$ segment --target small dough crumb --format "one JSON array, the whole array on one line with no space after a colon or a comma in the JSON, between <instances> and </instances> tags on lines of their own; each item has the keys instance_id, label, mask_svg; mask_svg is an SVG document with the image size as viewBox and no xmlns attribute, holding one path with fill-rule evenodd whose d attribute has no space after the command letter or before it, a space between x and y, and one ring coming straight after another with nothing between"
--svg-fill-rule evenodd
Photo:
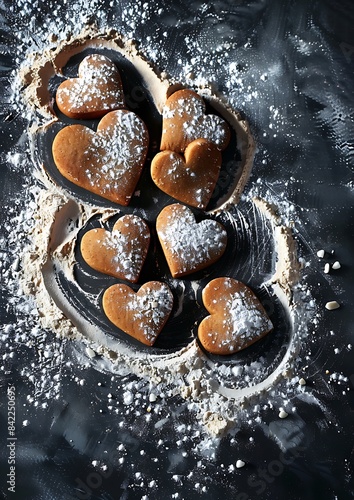
<instances>
[{"instance_id":1,"label":"small dough crumb","mask_svg":"<svg viewBox=\"0 0 354 500\"><path fill-rule=\"evenodd\" d=\"M89 358L94 359L92 358L96 357L96 353L92 348L88 347L87 347L85 351Z\"/></svg>"},{"instance_id":2,"label":"small dough crumb","mask_svg":"<svg viewBox=\"0 0 354 500\"><path fill-rule=\"evenodd\" d=\"M328 310L334 310L339 308L340 306L340 304L336 301L330 301L325 304L325 308Z\"/></svg>"},{"instance_id":3,"label":"small dough crumb","mask_svg":"<svg viewBox=\"0 0 354 500\"><path fill-rule=\"evenodd\" d=\"M228 421L220 415L216 413L210 412L206 412L203 418L203 422L205 426L212 435L216 436L220 436L226 432L229 426L230 422Z\"/></svg>"},{"instance_id":4,"label":"small dough crumb","mask_svg":"<svg viewBox=\"0 0 354 500\"><path fill-rule=\"evenodd\" d=\"M154 393L150 393L149 397L149 401L152 402L156 402L157 398L157 397Z\"/></svg>"}]
</instances>

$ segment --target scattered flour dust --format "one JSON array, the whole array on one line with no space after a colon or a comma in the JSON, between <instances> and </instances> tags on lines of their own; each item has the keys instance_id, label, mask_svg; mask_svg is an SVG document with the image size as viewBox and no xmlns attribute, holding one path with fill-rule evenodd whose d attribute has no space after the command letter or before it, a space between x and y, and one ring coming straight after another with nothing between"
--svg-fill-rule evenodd
<instances>
[{"instance_id":1,"label":"scattered flour dust","mask_svg":"<svg viewBox=\"0 0 354 500\"><path fill-rule=\"evenodd\" d=\"M73 253L77 231L98 209L90 206L84 207L71 200L40 171L38 175L47 188L37 193L38 210L34 215L35 223L32 229L31 242L24 255L22 281L24 291L35 296L35 306L39 311L42 325L64 338L78 338L84 340L91 351L110 359L112 372L125 366L140 377L145 377L157 385L165 384L174 387L173 394L180 394L191 408L197 409L206 428L213 434L221 434L238 420L240 412L269 387L276 386L284 377L284 372L288 373L293 359L298 355L300 341L299 332L304 332L303 323L299 329L299 322L309 319L298 315L294 303L294 293L300 294L301 290L294 292L293 287L297 282L299 274L294 244L289 231L274 221L273 213L267 204L258 199L256 203L270 220L274 226L278 257L276 271L273 278L274 291L284 303L292 317L292 336L286 354L274 371L263 379L259 374L259 362L244 367L243 376L259 381L243 386L235 380L233 385L223 384L223 375L231 368L221 362L213 363L204 355L195 341L176 353L158 356L147 356L120 344L117 340L108 338L95 326L89 323L72 308L59 289L53 275L53 263L62 268L68 278L72 278ZM52 113L45 89L46 81L36 81L35 64L33 60L31 79L28 83L26 99L34 104L47 115ZM74 54L77 50L77 45L82 48L84 44L81 39L68 45ZM148 68L147 81L153 80L152 70ZM157 93L156 104L163 99ZM65 51L65 59L69 59L69 50ZM44 66L40 55L39 68ZM61 53L59 49L56 64L60 59ZM163 93L165 83L160 82Z\"/></svg>"},{"instance_id":2,"label":"scattered flour dust","mask_svg":"<svg viewBox=\"0 0 354 500\"><path fill-rule=\"evenodd\" d=\"M1 338L7 349L2 362L1 370L7 374L19 345L33 350L35 361L22 367L22 375L35 385L34 395L28 397L29 403L46 408L49 399L61 397L60 370L69 361L64 357L71 338L80 341L84 348L78 351L77 363L93 365L118 377L130 373L137 375L136 382L129 385L124 392L124 404L131 405L139 391L146 391L148 380L149 402L152 406L158 400L169 404L167 396L184 398L187 409L197 416L196 426L200 424L213 436L220 436L242 424L262 424L261 413L272 408L281 418L294 411L294 399L303 397L308 401L312 398L304 383L302 348L310 330L316 328L320 314L306 286L299 281L300 268L291 231L287 225L291 213L285 201L279 200L268 191L262 190L260 185L242 196L250 199L270 225L275 246L274 272L267 283L288 312L291 334L285 354L271 373L264 373L259 359L243 366L211 361L205 356L195 340L175 354L147 356L109 339L72 309L59 290L53 275L53 264L58 265L68 280L73 279L74 248L77 231L91 216L100 212L99 208L81 204L69 198L39 169L35 169L29 151L15 151L10 153L7 159L10 167L25 179L20 202L8 208L2 241L1 261L2 279L6 283L9 295L8 306L14 313L14 319L3 326ZM23 104L15 103L34 130L54 118L46 86L50 74L59 70L71 56L87 46L87 38L96 46L120 47L111 40L117 38L116 32L111 37L110 30L101 31L97 44L90 28L82 34L70 37L61 44L57 43L58 35L54 34L48 49L43 42L43 51L37 59L30 55L23 66L22 75L26 82L25 99L32 107L28 108ZM157 85L163 90L156 95L156 106L161 112L166 92L165 82L159 79L144 60L138 60L134 45L130 44L127 53L141 72L147 74L146 82L150 89ZM48 76L42 73L43 83L38 80L38 68L47 68L48 56L51 62ZM239 122L239 135L249 136L249 131L244 123ZM249 145L243 150L249 163L253 158ZM250 172L243 179L236 196L240 197ZM41 111L44 118L35 117L34 108ZM207 449L201 438L200 453ZM106 210L104 216L109 218L114 212ZM147 56L154 60L153 48ZM236 463L237 468L244 466L241 460ZM78 385L84 385L84 380L77 380ZM185 68L176 78L183 76ZM237 200L231 197L229 204ZM156 428L164 423L156 423ZM28 72L28 60L31 68Z\"/></svg>"}]
</instances>

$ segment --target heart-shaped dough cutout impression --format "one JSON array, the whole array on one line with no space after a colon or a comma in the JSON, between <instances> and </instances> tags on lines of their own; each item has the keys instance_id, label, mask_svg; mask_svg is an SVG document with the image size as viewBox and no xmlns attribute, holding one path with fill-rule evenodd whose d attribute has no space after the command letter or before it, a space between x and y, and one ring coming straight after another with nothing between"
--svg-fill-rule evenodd
<instances>
[{"instance_id":1,"label":"heart-shaped dough cutout impression","mask_svg":"<svg viewBox=\"0 0 354 500\"><path fill-rule=\"evenodd\" d=\"M273 329L272 323L262 305L251 289L239 281L231 278L222 277L212 280L204 289L202 295L204 305L210 315L203 319L198 328L198 338L205 350L215 355L230 355L247 347L263 337Z\"/></svg>"},{"instance_id":2,"label":"heart-shaped dough cutout impression","mask_svg":"<svg viewBox=\"0 0 354 500\"><path fill-rule=\"evenodd\" d=\"M206 108L203 98L193 91L186 89L174 92L168 99L163 109L163 129L160 149L178 152L184 152L187 146L196 139L202 138L214 143L221 150L225 149L229 142L230 138L230 128L224 119L214 114L205 114Z\"/></svg>"},{"instance_id":3,"label":"heart-shaped dough cutout impression","mask_svg":"<svg viewBox=\"0 0 354 500\"><path fill-rule=\"evenodd\" d=\"M136 294L129 286L122 284L117 284L112 286L106 290L103 296L103 308L106 315L113 324L126 333L144 344L149 346L153 345L168 319L172 310L173 304L173 296L168 286L164 283L156 281L152 281L144 284Z\"/></svg>"},{"instance_id":4,"label":"heart-shaped dough cutout impression","mask_svg":"<svg viewBox=\"0 0 354 500\"><path fill-rule=\"evenodd\" d=\"M109 113L102 118L98 125L96 132L87 127L80 125L71 125L60 130L54 139L52 148L54 161L61 174L70 181L83 188L116 203L123 205L128 205L140 176L146 157L149 139L145 124L135 113L124 110L117 110Z\"/></svg>"},{"instance_id":5,"label":"heart-shaped dough cutout impression","mask_svg":"<svg viewBox=\"0 0 354 500\"><path fill-rule=\"evenodd\" d=\"M91 229L82 236L80 247L82 256L86 263L95 270L105 274L136 283L138 281L148 250L150 239L150 232L148 226L140 217L133 215L125 215L118 219L114 225L112 231L108 231L102 228Z\"/></svg>"},{"instance_id":6,"label":"heart-shaped dough cutout impression","mask_svg":"<svg viewBox=\"0 0 354 500\"><path fill-rule=\"evenodd\" d=\"M181 155L172 151L163 151L157 154L153 159L151 166L151 176L156 185L163 191L180 201L192 206L204 209L207 205L212 195L219 175L222 159L222 155L216 145L204 139L197 139L188 145L185 151L185 158Z\"/></svg>"},{"instance_id":7,"label":"heart-shaped dough cutout impression","mask_svg":"<svg viewBox=\"0 0 354 500\"><path fill-rule=\"evenodd\" d=\"M120 75L118 70L114 63L107 57L99 54L93 54L84 58L80 64L78 70L78 78L74 78L66 80L59 85L56 95L56 102L59 110L67 116L76 119L88 119L99 118L108 112L117 109L121 109L125 107L125 103L123 89Z\"/></svg>"},{"instance_id":8,"label":"heart-shaped dough cutout impression","mask_svg":"<svg viewBox=\"0 0 354 500\"><path fill-rule=\"evenodd\" d=\"M227 242L227 234L225 229L221 224L214 220L205 219L198 223L196 221L193 213L188 207L178 204L173 204L164 208L157 217L156 224L157 233L166 259L171 273L174 278L184 276L208 267L217 261L223 254L226 248Z\"/></svg>"}]
</instances>

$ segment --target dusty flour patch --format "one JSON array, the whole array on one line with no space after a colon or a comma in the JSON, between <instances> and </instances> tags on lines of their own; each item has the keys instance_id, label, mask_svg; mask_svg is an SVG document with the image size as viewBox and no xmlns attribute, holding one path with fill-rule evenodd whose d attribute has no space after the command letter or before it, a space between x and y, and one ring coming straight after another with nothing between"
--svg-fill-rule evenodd
<instances>
[{"instance_id":1,"label":"dusty flour patch","mask_svg":"<svg viewBox=\"0 0 354 500\"><path fill-rule=\"evenodd\" d=\"M300 277L301 265L298 259L296 243L290 227L282 224L279 215L279 210L277 206L259 197L254 197L253 200L255 204L267 218L271 222L274 229L274 234L277 245L277 258L275 272L271 282L278 283L287 295L291 298L292 288L299 283Z\"/></svg>"},{"instance_id":2,"label":"dusty flour patch","mask_svg":"<svg viewBox=\"0 0 354 500\"><path fill-rule=\"evenodd\" d=\"M7 377L13 377L15 365L20 377L27 381L29 388L27 399L28 405L45 409L48 405L48 401L56 399L61 395L61 370L67 361L65 353L68 338L56 336L55 329L49 330L43 328L42 323L46 324L46 318L42 316L41 306L31 293L40 284L40 276L24 278L26 272L23 263L26 259L39 258L30 252L35 249L30 242L33 223L38 207L37 203L41 190L27 174L29 165L28 155L21 153L8 155L8 160L11 170L23 179L20 191L22 195L14 202L6 206L6 218L2 226L0 261L1 277L6 295L6 320L2 322L0 329L0 336L2 351L2 360L0 364L0 370ZM58 309L56 313L56 324L66 320ZM32 352L32 362L28 361L28 352ZM21 285L26 282L25 290Z\"/></svg>"}]
</instances>

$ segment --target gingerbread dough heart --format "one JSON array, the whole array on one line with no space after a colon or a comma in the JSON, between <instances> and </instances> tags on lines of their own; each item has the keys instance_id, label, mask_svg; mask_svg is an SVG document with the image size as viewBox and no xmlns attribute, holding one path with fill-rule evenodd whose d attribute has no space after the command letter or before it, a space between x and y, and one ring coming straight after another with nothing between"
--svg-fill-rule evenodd
<instances>
[{"instance_id":1,"label":"gingerbread dough heart","mask_svg":"<svg viewBox=\"0 0 354 500\"><path fill-rule=\"evenodd\" d=\"M229 142L230 138L230 130L228 125L224 119L214 114L205 114L206 108L203 98L193 91L185 89L174 92L168 99L163 109L163 129L160 150L171 150L177 152L184 152L187 146L196 139L203 138L214 143L221 150L225 149Z\"/></svg>"},{"instance_id":2,"label":"gingerbread dough heart","mask_svg":"<svg viewBox=\"0 0 354 500\"><path fill-rule=\"evenodd\" d=\"M172 151L163 151L157 154L153 159L151 166L151 176L156 185L163 191L180 201L192 206L204 209L207 205L211 197L218 178L222 161L222 155L216 145L204 139L197 139L189 144L185 151L185 158L181 155Z\"/></svg>"},{"instance_id":3,"label":"gingerbread dough heart","mask_svg":"<svg viewBox=\"0 0 354 500\"><path fill-rule=\"evenodd\" d=\"M78 70L78 78L74 78L66 80L59 85L56 95L56 102L59 110L67 116L76 119L88 119L99 118L108 112L117 109L125 108L125 103L123 89L120 75L118 70L114 63L108 58L102 55L97 54L93 54L84 58L80 64Z\"/></svg>"},{"instance_id":4,"label":"gingerbread dough heart","mask_svg":"<svg viewBox=\"0 0 354 500\"><path fill-rule=\"evenodd\" d=\"M272 330L273 326L262 305L251 289L239 281L231 278L222 277L212 280L204 289L202 295L204 305L210 315L203 319L198 328L198 338L205 350L215 355L230 355L247 347L263 337Z\"/></svg>"},{"instance_id":5,"label":"gingerbread dough heart","mask_svg":"<svg viewBox=\"0 0 354 500\"><path fill-rule=\"evenodd\" d=\"M178 204L173 204L164 208L157 217L156 226L158 236L171 273L174 278L183 276L201 270L215 263L223 254L226 248L227 240L227 235L226 231L222 225L216 221L207 219L197 223L193 213L188 207Z\"/></svg>"},{"instance_id":6,"label":"gingerbread dough heart","mask_svg":"<svg viewBox=\"0 0 354 500\"><path fill-rule=\"evenodd\" d=\"M168 286L164 283L152 281L144 284L136 294L129 286L122 284L117 284L112 286L106 290L103 296L103 308L106 315L113 324L126 333L144 344L149 346L153 345L168 319L172 310L173 304L173 296Z\"/></svg>"},{"instance_id":7,"label":"gingerbread dough heart","mask_svg":"<svg viewBox=\"0 0 354 500\"><path fill-rule=\"evenodd\" d=\"M113 227L112 231L108 231L102 228L91 229L82 236L80 247L82 256L86 263L95 270L115 277L133 282L137 282L147 254L150 241L150 232L148 226L141 218L134 215L125 215L117 220Z\"/></svg>"},{"instance_id":8,"label":"gingerbread dough heart","mask_svg":"<svg viewBox=\"0 0 354 500\"><path fill-rule=\"evenodd\" d=\"M128 205L140 176L146 157L149 139L146 127L142 120L134 113L126 110L117 110L109 113L102 118L98 125L96 132L87 127L80 125L71 125L60 130L54 139L52 149L54 162L62 175L70 181L83 188L113 202L123 205Z\"/></svg>"}]
</instances>

